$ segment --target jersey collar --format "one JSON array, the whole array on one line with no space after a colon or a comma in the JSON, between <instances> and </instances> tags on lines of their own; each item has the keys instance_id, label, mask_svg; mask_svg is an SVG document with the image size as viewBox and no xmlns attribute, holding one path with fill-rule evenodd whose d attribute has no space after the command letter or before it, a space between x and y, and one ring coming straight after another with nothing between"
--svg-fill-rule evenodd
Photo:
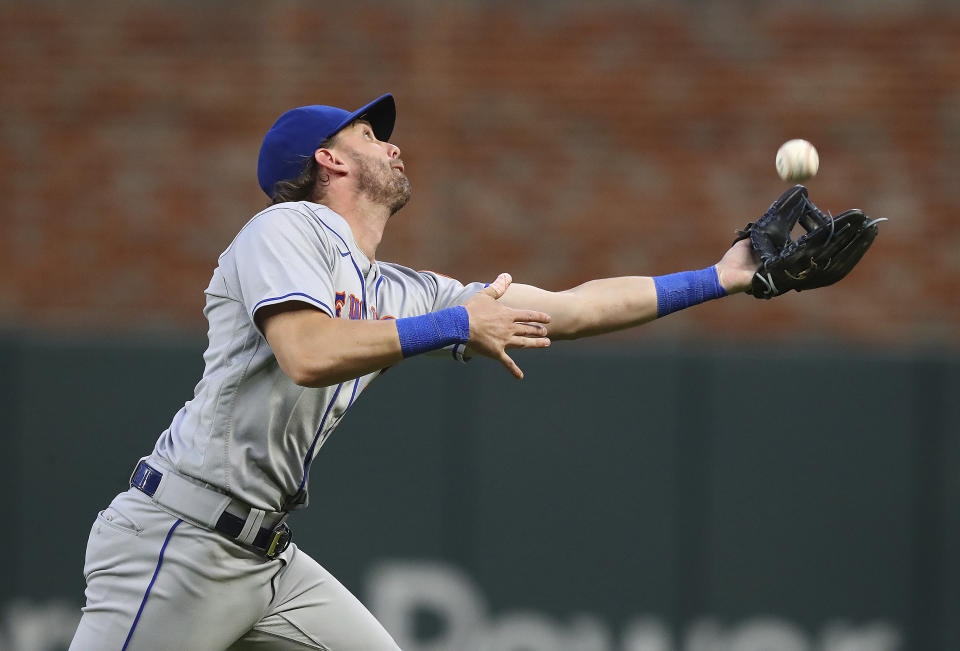
<instances>
[{"instance_id":1,"label":"jersey collar","mask_svg":"<svg viewBox=\"0 0 960 651\"><path fill-rule=\"evenodd\" d=\"M376 273L376 265L371 263L356 242L349 223L339 214L324 205L307 202L321 221L331 230L332 230L340 237L334 238L336 246L342 254L349 253L365 278L369 276L372 268Z\"/></svg>"}]
</instances>

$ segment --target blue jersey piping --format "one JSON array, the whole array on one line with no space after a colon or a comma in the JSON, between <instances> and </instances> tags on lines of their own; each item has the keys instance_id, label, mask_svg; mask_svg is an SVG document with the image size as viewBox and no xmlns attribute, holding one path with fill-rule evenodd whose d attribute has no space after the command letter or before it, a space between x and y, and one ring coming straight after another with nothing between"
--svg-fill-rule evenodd
<instances>
[{"instance_id":1,"label":"blue jersey piping","mask_svg":"<svg viewBox=\"0 0 960 651\"><path fill-rule=\"evenodd\" d=\"M293 496L287 503L291 503L298 498L303 491L307 479L309 463L313 456L314 449L323 430L324 425L332 407L335 403L341 389L344 383L340 383L331 399L323 416L318 429L305 457L303 464L303 476L297 490Z\"/></svg>"},{"instance_id":2,"label":"blue jersey piping","mask_svg":"<svg viewBox=\"0 0 960 651\"><path fill-rule=\"evenodd\" d=\"M152 588L157 578L162 565L165 551L175 529L181 524L182 520L178 519L172 526L168 532L159 554L159 559L152 578L147 588L130 630L127 636L121 651L126 651L140 618Z\"/></svg>"},{"instance_id":3,"label":"blue jersey piping","mask_svg":"<svg viewBox=\"0 0 960 651\"><path fill-rule=\"evenodd\" d=\"M288 298L292 296L301 296L309 299L313 301L326 309L332 317L333 312L328 305L317 299L305 293L299 292L292 292L282 296L266 298L258 302L253 308L252 312L255 313L259 306L265 303L273 301L277 301Z\"/></svg>"},{"instance_id":4,"label":"blue jersey piping","mask_svg":"<svg viewBox=\"0 0 960 651\"><path fill-rule=\"evenodd\" d=\"M303 493L309 470L309 466L313 456L316 445L323 431L324 425L332 407L335 403L344 383L340 383L329 403L303 463L303 476L296 492L288 503L294 502ZM361 319L367 319L366 283L346 240L334 229L327 224L314 212L313 216L318 222L337 237L344 245L360 281L361 289ZM351 407L356 395L357 388L359 384L359 377L354 382L353 390L347 408ZM340 255L345 258L345 253Z\"/></svg>"}]
</instances>

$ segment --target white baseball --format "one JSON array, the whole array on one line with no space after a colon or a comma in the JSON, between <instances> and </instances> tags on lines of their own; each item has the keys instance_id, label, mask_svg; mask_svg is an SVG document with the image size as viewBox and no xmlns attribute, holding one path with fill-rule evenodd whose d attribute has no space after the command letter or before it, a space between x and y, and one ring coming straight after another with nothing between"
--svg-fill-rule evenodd
<instances>
[{"instance_id":1,"label":"white baseball","mask_svg":"<svg viewBox=\"0 0 960 651\"><path fill-rule=\"evenodd\" d=\"M798 139L786 141L777 151L775 163L777 172L781 179L793 182L803 181L816 175L819 165L819 156L815 147L808 140Z\"/></svg>"}]
</instances>

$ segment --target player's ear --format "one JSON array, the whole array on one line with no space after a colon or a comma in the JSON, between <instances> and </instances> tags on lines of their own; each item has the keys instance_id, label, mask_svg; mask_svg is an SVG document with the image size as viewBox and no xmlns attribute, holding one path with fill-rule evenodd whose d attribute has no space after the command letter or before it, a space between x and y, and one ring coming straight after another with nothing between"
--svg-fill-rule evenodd
<instances>
[{"instance_id":1,"label":"player's ear","mask_svg":"<svg viewBox=\"0 0 960 651\"><path fill-rule=\"evenodd\" d=\"M330 173L339 174L346 174L348 170L347 162L344 157L338 154L333 148L318 148L314 153L314 157L319 166Z\"/></svg>"}]
</instances>

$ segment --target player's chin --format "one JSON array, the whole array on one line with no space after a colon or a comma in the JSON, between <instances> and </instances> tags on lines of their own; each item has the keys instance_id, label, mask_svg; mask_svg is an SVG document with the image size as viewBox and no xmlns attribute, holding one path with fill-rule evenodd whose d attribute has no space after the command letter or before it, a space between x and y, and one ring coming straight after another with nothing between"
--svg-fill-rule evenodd
<instances>
[{"instance_id":1,"label":"player's chin","mask_svg":"<svg viewBox=\"0 0 960 651\"><path fill-rule=\"evenodd\" d=\"M391 216L396 213L408 203L412 195L412 190L408 179L404 177L402 182L395 193L393 201L389 204L390 214Z\"/></svg>"}]
</instances>

